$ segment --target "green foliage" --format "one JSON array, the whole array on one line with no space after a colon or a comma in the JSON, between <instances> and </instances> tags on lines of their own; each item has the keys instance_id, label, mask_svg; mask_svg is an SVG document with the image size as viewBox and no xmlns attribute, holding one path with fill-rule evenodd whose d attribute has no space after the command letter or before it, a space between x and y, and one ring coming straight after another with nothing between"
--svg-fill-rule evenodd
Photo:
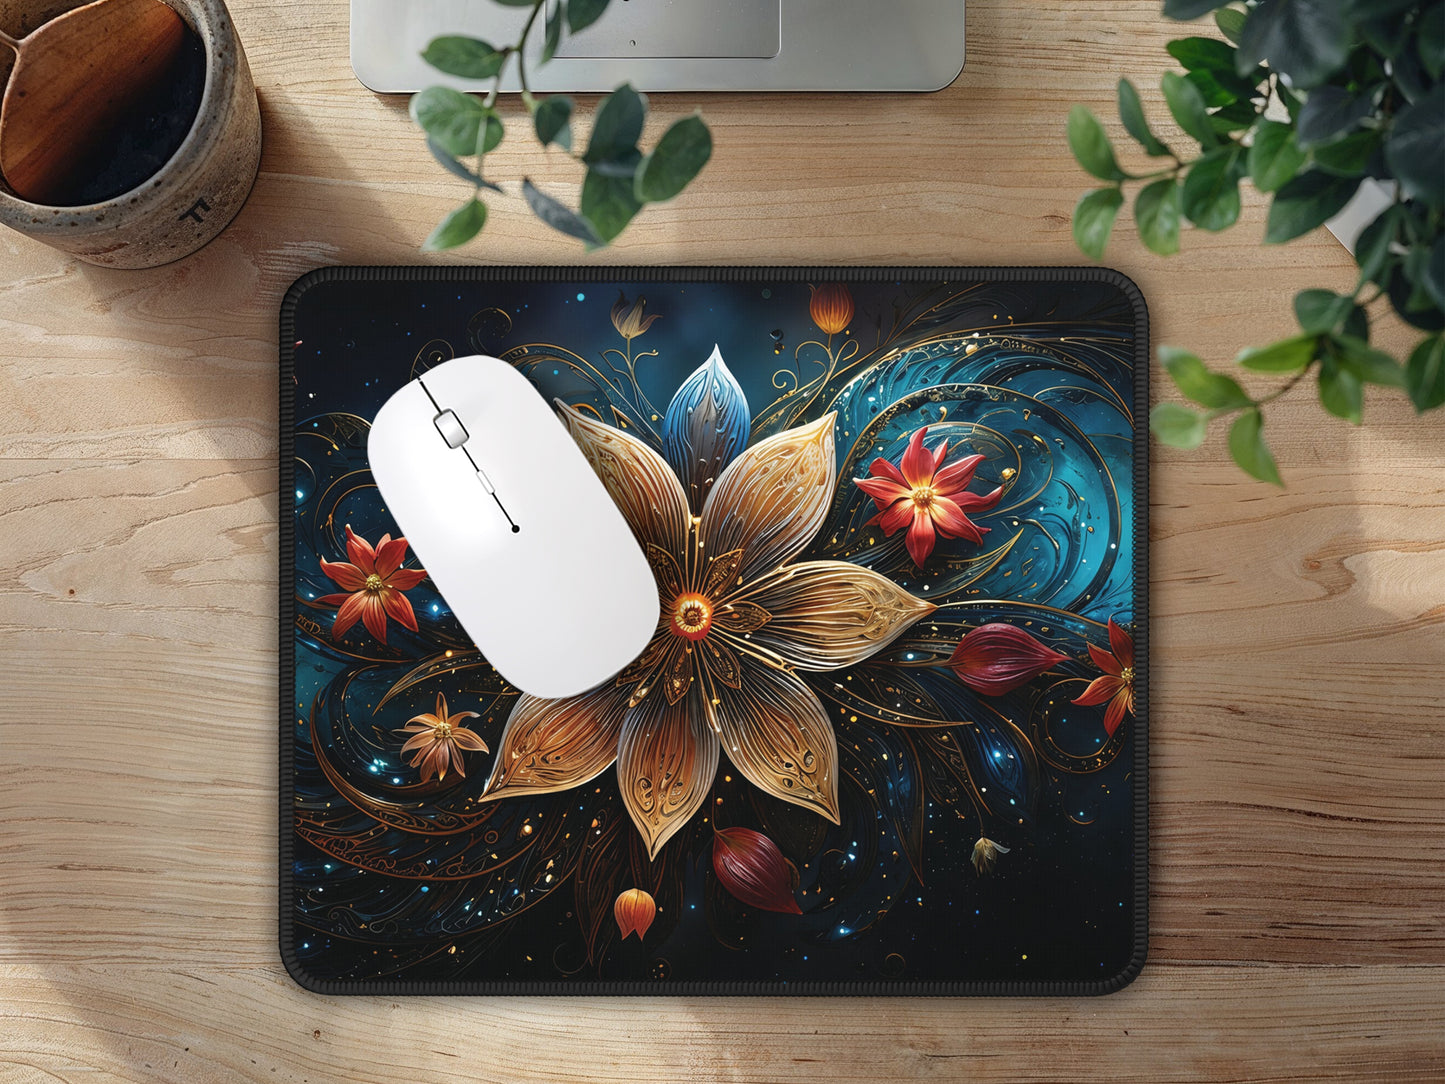
<instances>
[{"instance_id":1,"label":"green foliage","mask_svg":"<svg viewBox=\"0 0 1445 1084\"><path fill-rule=\"evenodd\" d=\"M1162 403L1151 413L1151 428L1161 441L1182 448L1198 447L1215 417L1232 417L1227 443L1238 465L1256 478L1279 485L1279 472L1263 439L1264 407L1306 379L1316 384L1323 409L1356 424L1362 420L1365 385L1401 390L1420 412L1445 406L1445 82L1445 0L1164 0L1165 17L1187 21L1211 14L1221 37L1199 34L1170 41L1166 49L1185 71L1165 73L1159 91L1185 142L1151 127L1140 94L1127 78L1118 81L1118 114L1124 130L1152 162L1139 174L1117 156L1101 121L1079 105L1069 114L1069 147L1085 171L1109 184L1082 196L1074 212L1074 240L1087 255L1099 260L1127 195L1132 195L1138 237L1155 254L1177 253L1188 226L1211 231L1229 228L1239 219L1241 180L1270 196L1263 241L1282 244L1312 231L1341 211L1366 178L1397 182L1395 200L1367 225L1354 244L1359 276L1353 291L1304 290L1294 300L1300 334L1240 352L1236 365L1284 381L1257 396L1189 352L1164 348L1159 357L1180 393L1201 409ZM1372 346L1366 305L1385 298L1403 320L1426 333L1404 364Z\"/></svg>"},{"instance_id":2,"label":"green foliage","mask_svg":"<svg viewBox=\"0 0 1445 1084\"><path fill-rule=\"evenodd\" d=\"M646 99L626 83L599 102L585 153L573 152L572 124L575 102L562 94L535 99L527 88L527 40L540 20L543 27L542 64L554 57L564 33L581 31L603 15L609 0L494 0L506 6L531 9L517 43L499 47L474 38L455 35L433 38L421 55L434 69L464 79L493 79L491 89L481 98L446 87L431 86L411 98L411 118L425 132L428 151L447 172L472 186L472 198L446 216L424 243L427 250L451 249L474 238L486 224L487 209L480 197L483 188L502 194L502 187L484 176L484 157L503 140L505 128L495 106L506 65L514 58L533 130L542 148L555 146L585 168L578 210L571 209L524 178L519 190L532 211L542 222L594 249L614 241L646 203L672 200L692 182L712 156L712 136L702 118L695 114L675 122L649 151L639 146L647 115ZM1101 252L1108 231L1098 242Z\"/></svg>"}]
</instances>

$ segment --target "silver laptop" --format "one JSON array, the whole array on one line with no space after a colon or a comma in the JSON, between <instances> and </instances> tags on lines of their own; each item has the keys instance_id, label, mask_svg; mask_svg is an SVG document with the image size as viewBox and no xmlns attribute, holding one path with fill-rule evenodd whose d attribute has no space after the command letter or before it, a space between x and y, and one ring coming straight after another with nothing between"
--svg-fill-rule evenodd
<instances>
[{"instance_id":1,"label":"silver laptop","mask_svg":"<svg viewBox=\"0 0 1445 1084\"><path fill-rule=\"evenodd\" d=\"M960 72L965 59L964 0L612 0L601 20L564 41L553 61L537 67L543 35L538 24L528 45L528 82L534 91L608 91L626 80L646 91L931 91L949 85ZM462 33L502 45L516 40L530 10L483 0L351 0L351 57L354 71L363 84L377 92L412 92L437 82L471 90L491 85L446 77L427 66L418 55L434 36ZM519 90L513 63L502 90Z\"/></svg>"}]
</instances>

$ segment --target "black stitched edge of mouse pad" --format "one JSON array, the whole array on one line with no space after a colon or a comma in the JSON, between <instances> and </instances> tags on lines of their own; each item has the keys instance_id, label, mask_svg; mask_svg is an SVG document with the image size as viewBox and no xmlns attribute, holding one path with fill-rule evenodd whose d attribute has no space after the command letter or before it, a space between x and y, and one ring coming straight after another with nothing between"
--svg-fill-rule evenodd
<instances>
[{"instance_id":1,"label":"black stitched edge of mouse pad","mask_svg":"<svg viewBox=\"0 0 1445 1084\"><path fill-rule=\"evenodd\" d=\"M1088 994L1118 990L1139 972L1147 947L1147 310L1136 286L1118 272L1089 268L431 268L325 268L296 281L281 308L280 947L289 973L321 993ZM666 595L659 631L640 661L594 691L560 702L521 697L477 653L401 538L367 473L367 424L390 394L433 364L476 352L511 361L547 396L595 464L603 442L614 495L646 473L667 497L631 501L629 514ZM669 500L692 516L684 537L658 523ZM579 525L574 559L588 562L586 529ZM675 600L698 595L674 624Z\"/></svg>"}]
</instances>

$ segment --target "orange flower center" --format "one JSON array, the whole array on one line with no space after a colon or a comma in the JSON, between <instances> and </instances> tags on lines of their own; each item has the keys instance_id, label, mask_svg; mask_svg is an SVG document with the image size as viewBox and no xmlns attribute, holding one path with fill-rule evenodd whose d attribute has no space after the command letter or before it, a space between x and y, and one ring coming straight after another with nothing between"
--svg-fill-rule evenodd
<instances>
[{"instance_id":1,"label":"orange flower center","mask_svg":"<svg viewBox=\"0 0 1445 1084\"><path fill-rule=\"evenodd\" d=\"M705 637L712 623L713 611L712 603L704 596L695 592L686 592L677 596L672 605L670 620L671 629L674 634L693 641L699 641Z\"/></svg>"},{"instance_id":2,"label":"orange flower center","mask_svg":"<svg viewBox=\"0 0 1445 1084\"><path fill-rule=\"evenodd\" d=\"M936 495L934 488L930 486L923 486L912 489L911 498L914 504L920 509L927 510L931 505Z\"/></svg>"},{"instance_id":3,"label":"orange flower center","mask_svg":"<svg viewBox=\"0 0 1445 1084\"><path fill-rule=\"evenodd\" d=\"M372 573L365 579L364 589L374 593L380 591L384 585L382 578L377 573Z\"/></svg>"},{"instance_id":4,"label":"orange flower center","mask_svg":"<svg viewBox=\"0 0 1445 1084\"><path fill-rule=\"evenodd\" d=\"M1120 679L1127 684L1132 684L1134 677L1134 667L1127 667L1122 669L1120 676Z\"/></svg>"}]
</instances>

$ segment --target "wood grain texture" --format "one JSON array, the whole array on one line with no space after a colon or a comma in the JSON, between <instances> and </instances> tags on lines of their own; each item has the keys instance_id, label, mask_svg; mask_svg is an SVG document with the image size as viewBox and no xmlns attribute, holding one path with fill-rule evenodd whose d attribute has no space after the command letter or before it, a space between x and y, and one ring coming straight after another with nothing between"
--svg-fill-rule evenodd
<instances>
[{"instance_id":1,"label":"wood grain texture","mask_svg":"<svg viewBox=\"0 0 1445 1084\"><path fill-rule=\"evenodd\" d=\"M196 257L143 273L88 268L11 233L0 242L0 650L7 664L0 708L0 1081L611 1081L682 1076L702 1081L1441 1079L1445 1061L1445 433L1394 396L1371 394L1361 430L1327 416L1303 393L1274 404L1269 431L1290 488L1279 494L1238 474L1217 435L1195 454L1157 451L1153 488L1152 960L1134 986L1107 999L1026 1001L323 999L297 989L275 953L276 307L295 276L327 263L422 262L417 243L461 193L427 158L399 100L371 96L350 76L344 1L233 0L261 97L267 135L260 179L239 219ZM1061 133L1069 104L1082 100L1109 118L1116 74L1131 72L1155 118L1168 37L1156 3L969 0L970 65L954 87L933 96L657 96L657 128L701 105L716 133L717 157L681 201L645 212L615 249L589 257L534 222L515 199L496 199L484 239L444 262L1075 264L1068 213L1089 180L1071 163ZM1149 298L1155 341L1191 346L1214 361L1289 330L1295 290L1352 284L1350 257L1323 233L1284 247L1260 247L1264 205L1249 196L1241 225L1221 236L1190 232L1178 258L1151 257L1122 221L1108 256ZM514 136L489 159L501 179L530 175L563 197L575 196L576 175ZM1372 337L1399 353L1411 336L1381 314Z\"/></svg>"}]
</instances>

